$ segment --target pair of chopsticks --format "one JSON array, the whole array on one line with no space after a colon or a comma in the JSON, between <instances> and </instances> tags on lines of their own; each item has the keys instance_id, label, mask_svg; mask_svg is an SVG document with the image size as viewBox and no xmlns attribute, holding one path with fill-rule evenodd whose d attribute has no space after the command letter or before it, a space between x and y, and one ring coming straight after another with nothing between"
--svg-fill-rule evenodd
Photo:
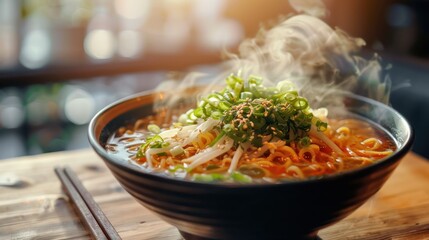
<instances>
[{"instance_id":1,"label":"pair of chopsticks","mask_svg":"<svg viewBox=\"0 0 429 240\"><path fill-rule=\"evenodd\" d=\"M64 189L66 193L70 198L76 207L77 211L84 223L95 239L121 239L120 237L110 222L90 194L85 188L71 168L67 167L62 168L58 167L55 167L55 172L62 183Z\"/></svg>"}]
</instances>

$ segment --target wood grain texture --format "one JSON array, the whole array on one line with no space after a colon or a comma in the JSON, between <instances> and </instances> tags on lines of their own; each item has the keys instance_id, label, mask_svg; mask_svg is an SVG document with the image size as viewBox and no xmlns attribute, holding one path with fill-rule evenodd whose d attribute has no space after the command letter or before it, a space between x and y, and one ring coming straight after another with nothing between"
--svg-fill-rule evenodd
<instances>
[{"instance_id":1,"label":"wood grain texture","mask_svg":"<svg viewBox=\"0 0 429 240\"><path fill-rule=\"evenodd\" d=\"M89 239L90 237L62 190L61 185L53 170L55 166L68 165L73 169L94 198L123 239L158 239L175 240L182 239L177 230L172 226L164 222L139 204L127 193L123 189L102 162L91 149L76 151L47 154L0 161L0 239ZM320 237L325 240L356 239L379 239L416 240L429 239L429 161L410 152L403 160L392 176L381 190L365 204L346 219L320 232Z\"/></svg>"}]
</instances>

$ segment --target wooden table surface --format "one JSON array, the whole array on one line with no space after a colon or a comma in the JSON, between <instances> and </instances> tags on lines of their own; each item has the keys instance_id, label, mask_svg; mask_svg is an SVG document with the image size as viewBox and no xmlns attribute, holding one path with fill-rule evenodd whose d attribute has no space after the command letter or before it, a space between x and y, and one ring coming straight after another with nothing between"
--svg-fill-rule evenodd
<instances>
[{"instance_id":1,"label":"wooden table surface","mask_svg":"<svg viewBox=\"0 0 429 240\"><path fill-rule=\"evenodd\" d=\"M73 169L105 213L119 233L123 239L160 239L177 240L182 238L175 228L161 220L139 204L127 193L122 189L101 160L89 149L70 152L63 152L18 158L7 160L0 160L0 239L88 239L90 236L80 221L62 190L60 183L53 170L54 166L68 165ZM346 219L318 233L323 240L336 239L429 239L429 161L410 152L403 160L392 176L380 191L365 204Z\"/></svg>"}]
</instances>

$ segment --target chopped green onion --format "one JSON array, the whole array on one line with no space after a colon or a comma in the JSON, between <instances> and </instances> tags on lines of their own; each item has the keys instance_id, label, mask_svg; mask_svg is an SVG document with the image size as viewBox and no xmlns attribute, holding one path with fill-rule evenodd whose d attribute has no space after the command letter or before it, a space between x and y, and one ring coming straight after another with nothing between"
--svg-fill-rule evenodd
<instances>
[{"instance_id":1,"label":"chopped green onion","mask_svg":"<svg viewBox=\"0 0 429 240\"><path fill-rule=\"evenodd\" d=\"M217 135L215 139L209 144L209 147L212 147L225 135L225 131L222 131L221 133Z\"/></svg>"},{"instance_id":2,"label":"chopped green onion","mask_svg":"<svg viewBox=\"0 0 429 240\"><path fill-rule=\"evenodd\" d=\"M286 81L281 81L276 85L278 86L276 86L278 90L282 92L286 92L293 91L295 88L293 84L289 81L285 80Z\"/></svg>"},{"instance_id":3,"label":"chopped green onion","mask_svg":"<svg viewBox=\"0 0 429 240\"><path fill-rule=\"evenodd\" d=\"M299 147L301 147L301 148L309 146L311 143L311 139L307 136L302 138L301 138L299 142Z\"/></svg>"},{"instance_id":4,"label":"chopped green onion","mask_svg":"<svg viewBox=\"0 0 429 240\"><path fill-rule=\"evenodd\" d=\"M179 119L180 124L195 124L199 118L205 120L212 118L221 121L219 128L223 131L222 136L225 134L234 140L235 144L247 142L261 146L261 136L272 135L270 136L286 140L287 142L294 141L299 142L301 138L308 136L312 124L315 124L319 131L323 131L327 129L327 124L319 120L315 121L316 118L310 113L307 99L299 95L293 83L286 81L279 82L276 87L266 87L262 85L262 78L250 75L247 80L238 75L231 75L226 78L226 86L223 90L209 94L199 102L198 107L187 112L185 116L182 115ZM220 139L218 138L209 145L212 146Z\"/></svg>"},{"instance_id":5,"label":"chopped green onion","mask_svg":"<svg viewBox=\"0 0 429 240\"><path fill-rule=\"evenodd\" d=\"M147 138L145 143L141 145L138 151L136 156L139 158L144 157L144 152L145 152L147 148L161 148L166 147L170 144L168 142L164 142L164 140L161 136L157 135L155 135Z\"/></svg>"},{"instance_id":6,"label":"chopped green onion","mask_svg":"<svg viewBox=\"0 0 429 240\"><path fill-rule=\"evenodd\" d=\"M251 177L236 171L231 174L231 178L236 182L241 183L250 183L252 182L252 178Z\"/></svg>"},{"instance_id":7,"label":"chopped green onion","mask_svg":"<svg viewBox=\"0 0 429 240\"><path fill-rule=\"evenodd\" d=\"M220 102L218 106L221 111L225 111L230 109L231 106L232 105L227 102L223 101L221 102Z\"/></svg>"},{"instance_id":8,"label":"chopped green onion","mask_svg":"<svg viewBox=\"0 0 429 240\"><path fill-rule=\"evenodd\" d=\"M206 169L207 170L212 170L220 168L219 166L214 164L211 164L207 166Z\"/></svg>"},{"instance_id":9,"label":"chopped green onion","mask_svg":"<svg viewBox=\"0 0 429 240\"><path fill-rule=\"evenodd\" d=\"M155 134L159 134L161 131L160 127L158 125L154 124L149 124L147 128L149 131Z\"/></svg>"},{"instance_id":10,"label":"chopped green onion","mask_svg":"<svg viewBox=\"0 0 429 240\"><path fill-rule=\"evenodd\" d=\"M184 125L186 125L188 121L188 116L186 114L182 114L182 116L181 114L178 120L178 122Z\"/></svg>"},{"instance_id":11,"label":"chopped green onion","mask_svg":"<svg viewBox=\"0 0 429 240\"><path fill-rule=\"evenodd\" d=\"M262 78L258 76L250 75L248 81L250 84L257 85L261 85L262 83Z\"/></svg>"},{"instance_id":12,"label":"chopped green onion","mask_svg":"<svg viewBox=\"0 0 429 240\"><path fill-rule=\"evenodd\" d=\"M193 180L203 182L212 182L225 180L226 178L223 174L217 173L214 173L210 174L194 174L193 176Z\"/></svg>"},{"instance_id":13,"label":"chopped green onion","mask_svg":"<svg viewBox=\"0 0 429 240\"><path fill-rule=\"evenodd\" d=\"M169 172L175 172L179 170L185 170L185 167L182 165L176 165L172 168L168 169Z\"/></svg>"},{"instance_id":14,"label":"chopped green onion","mask_svg":"<svg viewBox=\"0 0 429 240\"><path fill-rule=\"evenodd\" d=\"M255 166L243 166L238 169L238 171L241 173L249 176L255 178L261 178L265 176L265 172L262 168Z\"/></svg>"},{"instance_id":15,"label":"chopped green onion","mask_svg":"<svg viewBox=\"0 0 429 240\"><path fill-rule=\"evenodd\" d=\"M211 113L211 117L214 119L221 119L223 115L222 112L218 111L214 111Z\"/></svg>"},{"instance_id":16,"label":"chopped green onion","mask_svg":"<svg viewBox=\"0 0 429 240\"><path fill-rule=\"evenodd\" d=\"M240 97L242 99L252 99L253 95L251 92L241 92Z\"/></svg>"},{"instance_id":17,"label":"chopped green onion","mask_svg":"<svg viewBox=\"0 0 429 240\"><path fill-rule=\"evenodd\" d=\"M239 97L243 88L243 84L241 83L236 83L234 87L234 95L235 97Z\"/></svg>"},{"instance_id":18,"label":"chopped green onion","mask_svg":"<svg viewBox=\"0 0 429 240\"><path fill-rule=\"evenodd\" d=\"M293 106L298 110L303 110L307 108L308 107L308 103L307 100L301 97L299 97L293 101Z\"/></svg>"},{"instance_id":19,"label":"chopped green onion","mask_svg":"<svg viewBox=\"0 0 429 240\"><path fill-rule=\"evenodd\" d=\"M193 113L196 117L200 118L203 117L203 111L201 107L199 107L195 109Z\"/></svg>"},{"instance_id":20,"label":"chopped green onion","mask_svg":"<svg viewBox=\"0 0 429 240\"><path fill-rule=\"evenodd\" d=\"M322 132L326 131L328 126L327 123L320 120L317 120L316 123L317 130Z\"/></svg>"},{"instance_id":21,"label":"chopped green onion","mask_svg":"<svg viewBox=\"0 0 429 240\"><path fill-rule=\"evenodd\" d=\"M298 96L297 92L293 91L292 92L288 92L284 94L284 98L286 101L291 102L295 101Z\"/></svg>"}]
</instances>

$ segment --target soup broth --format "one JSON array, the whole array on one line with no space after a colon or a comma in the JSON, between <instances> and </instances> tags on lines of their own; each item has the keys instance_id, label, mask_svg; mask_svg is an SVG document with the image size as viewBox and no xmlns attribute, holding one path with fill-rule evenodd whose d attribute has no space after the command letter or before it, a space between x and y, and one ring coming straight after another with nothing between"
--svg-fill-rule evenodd
<instances>
[{"instance_id":1,"label":"soup broth","mask_svg":"<svg viewBox=\"0 0 429 240\"><path fill-rule=\"evenodd\" d=\"M184 148L184 153L173 157L167 154L158 154L153 157L152 168L149 167L145 157L137 157L138 150L151 137L155 135L146 128L155 120L151 117L138 121L132 126L120 128L108 141L106 148L110 154L118 155L122 159L129 161L153 173L192 180L214 182L246 182L269 183L308 178L317 178L362 167L371 164L392 154L396 147L394 141L382 130L376 126L362 119L355 118L333 119L328 119L328 129L324 132L324 136L332 140L341 150L345 154L341 155L337 153L321 139L315 136L311 136L311 142L308 146L302 147L295 142L287 143L281 140L266 142L260 147L248 147L237 163L237 172L241 174L234 177L238 179L243 176L242 181L227 177L236 148L233 148L227 152L189 171L185 171L188 163L182 161L208 148L209 143L215 138L215 133L204 133Z\"/></svg>"}]
</instances>

